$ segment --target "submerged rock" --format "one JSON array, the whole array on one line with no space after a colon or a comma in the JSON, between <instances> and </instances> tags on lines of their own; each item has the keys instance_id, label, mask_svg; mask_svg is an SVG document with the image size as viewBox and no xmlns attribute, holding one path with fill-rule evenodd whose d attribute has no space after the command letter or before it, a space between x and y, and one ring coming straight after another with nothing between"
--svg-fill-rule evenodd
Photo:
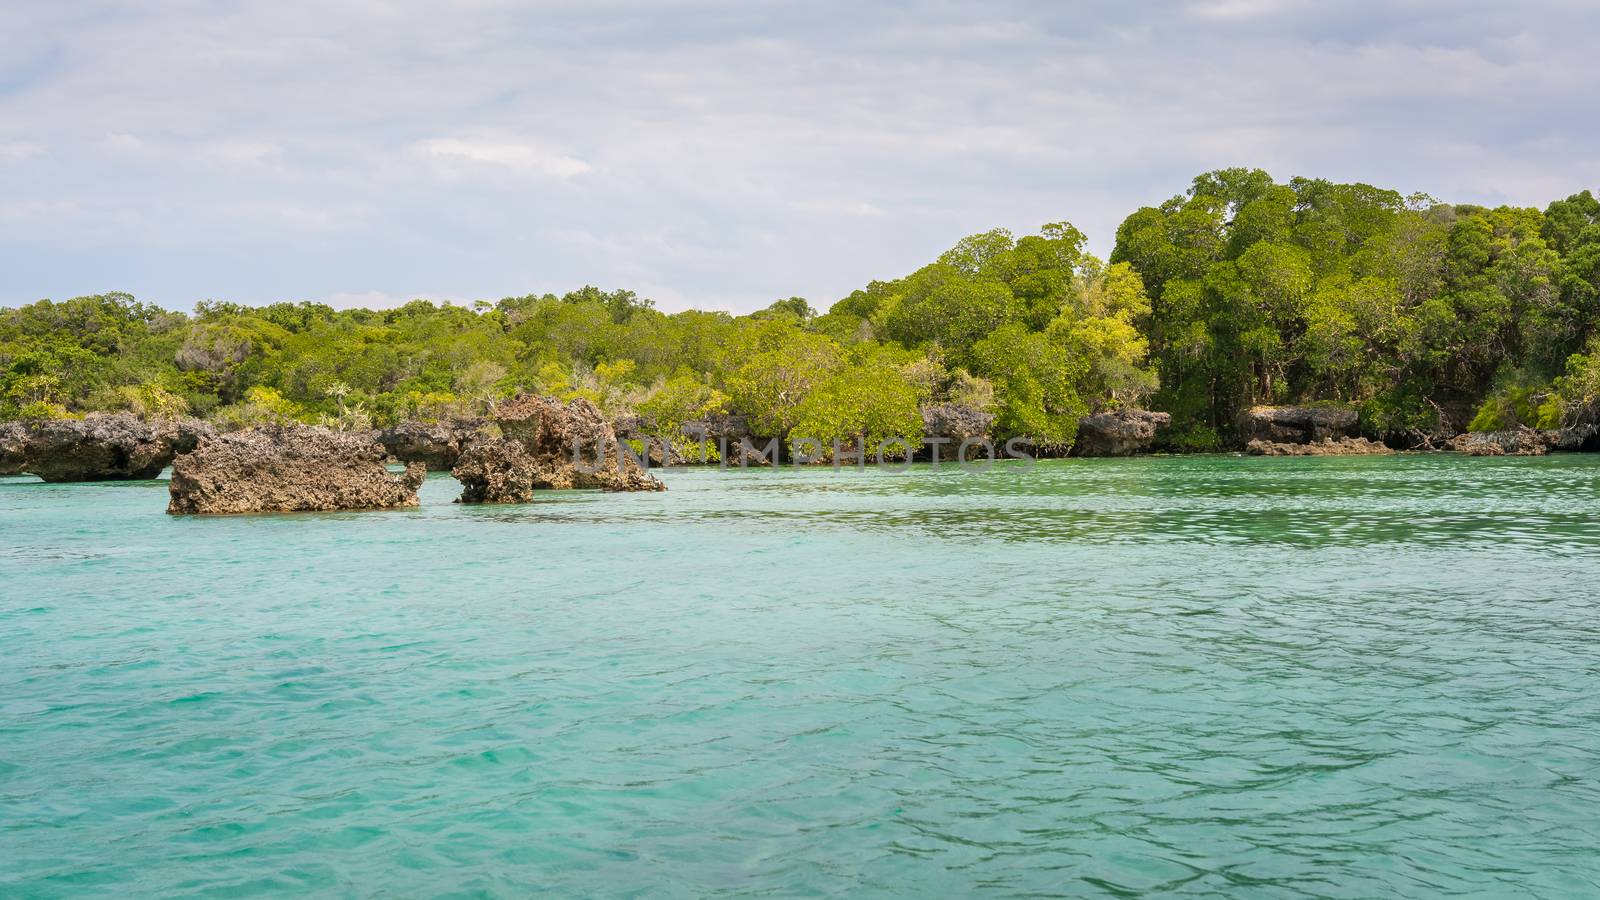
<instances>
[{"instance_id":1,"label":"submerged rock","mask_svg":"<svg viewBox=\"0 0 1600 900\"><path fill-rule=\"evenodd\" d=\"M611 491L664 491L666 486L649 474L631 454L622 452L615 431L590 401L578 399L565 403L534 395L521 395L496 407L491 419L501 430L502 437L479 436L460 455L452 473L463 484L462 503L530 503L536 490L595 488Z\"/></svg>"},{"instance_id":2,"label":"submerged rock","mask_svg":"<svg viewBox=\"0 0 1600 900\"><path fill-rule=\"evenodd\" d=\"M475 439L484 433L486 422L482 419L457 419L446 422L431 423L412 421L405 422L377 431L376 438L394 458L403 463L421 462L431 471L448 471L455 466L463 450Z\"/></svg>"},{"instance_id":3,"label":"submerged rock","mask_svg":"<svg viewBox=\"0 0 1600 900\"><path fill-rule=\"evenodd\" d=\"M1386 455L1396 452L1384 444L1359 437L1352 438L1330 439L1308 443L1288 443L1253 440L1246 446L1246 454L1260 456L1322 456L1345 455Z\"/></svg>"},{"instance_id":4,"label":"submerged rock","mask_svg":"<svg viewBox=\"0 0 1600 900\"><path fill-rule=\"evenodd\" d=\"M50 483L111 480L138 480L155 478L180 453L191 451L201 439L215 434L210 425L194 419L144 420L127 413L92 413L82 419L59 419L10 424L0 438L0 472L29 472Z\"/></svg>"},{"instance_id":5,"label":"submerged rock","mask_svg":"<svg viewBox=\"0 0 1600 900\"><path fill-rule=\"evenodd\" d=\"M388 450L368 435L341 433L315 426L263 427L204 439L193 452L179 456L173 467L168 512L176 514L351 510L414 506L427 469L420 461L409 464L403 474L392 474L387 470Z\"/></svg>"},{"instance_id":6,"label":"submerged rock","mask_svg":"<svg viewBox=\"0 0 1600 900\"><path fill-rule=\"evenodd\" d=\"M1241 439L1247 443L1258 440L1273 443L1299 444L1324 442L1330 439L1346 437L1356 428L1360 417L1356 409L1346 406L1328 404L1312 406L1258 406L1248 409L1240 416L1238 424Z\"/></svg>"},{"instance_id":7,"label":"submerged rock","mask_svg":"<svg viewBox=\"0 0 1600 900\"><path fill-rule=\"evenodd\" d=\"M1171 414L1135 409L1111 411L1080 418L1077 438L1071 452L1073 456L1092 457L1116 457L1132 455L1150 449L1159 431L1171 423Z\"/></svg>"}]
</instances>

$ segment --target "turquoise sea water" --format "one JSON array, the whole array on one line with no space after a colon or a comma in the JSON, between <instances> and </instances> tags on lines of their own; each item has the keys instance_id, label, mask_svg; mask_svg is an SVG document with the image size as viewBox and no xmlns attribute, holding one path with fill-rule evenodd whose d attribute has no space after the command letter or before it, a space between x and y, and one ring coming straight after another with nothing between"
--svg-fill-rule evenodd
<instances>
[{"instance_id":1,"label":"turquoise sea water","mask_svg":"<svg viewBox=\"0 0 1600 900\"><path fill-rule=\"evenodd\" d=\"M1600 896L1600 456L1477 460L1440 456L1330 459L1165 458L1042 463L1028 472L681 472L661 495L552 494L527 507L460 508L449 477L430 478L419 510L215 518L166 517L164 482L64 486L0 478L0 896L340 895L899 895Z\"/></svg>"}]
</instances>

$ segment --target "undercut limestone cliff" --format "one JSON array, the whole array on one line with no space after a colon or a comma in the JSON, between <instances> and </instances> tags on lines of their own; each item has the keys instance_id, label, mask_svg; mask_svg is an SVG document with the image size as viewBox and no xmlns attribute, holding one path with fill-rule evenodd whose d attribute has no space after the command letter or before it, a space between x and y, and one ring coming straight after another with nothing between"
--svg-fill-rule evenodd
<instances>
[{"instance_id":1,"label":"undercut limestone cliff","mask_svg":"<svg viewBox=\"0 0 1600 900\"><path fill-rule=\"evenodd\" d=\"M127 413L92 413L81 419L61 419L8 423L0 432L0 474L32 473L48 482L67 482L154 479L179 454L193 450L200 440L216 433L209 424L192 419L144 420Z\"/></svg>"},{"instance_id":2,"label":"undercut limestone cliff","mask_svg":"<svg viewBox=\"0 0 1600 900\"><path fill-rule=\"evenodd\" d=\"M1330 404L1313 406L1256 406L1245 411L1239 418L1238 426L1241 440L1247 443L1258 440L1274 443L1300 444L1317 443L1351 436L1359 423L1358 411L1351 407Z\"/></svg>"},{"instance_id":3,"label":"undercut limestone cliff","mask_svg":"<svg viewBox=\"0 0 1600 900\"><path fill-rule=\"evenodd\" d=\"M431 471L448 471L456 465L461 453L471 442L484 434L487 423L482 419L458 419L445 422L431 423L408 421L377 431L376 438L397 461L404 463L421 462Z\"/></svg>"},{"instance_id":4,"label":"undercut limestone cliff","mask_svg":"<svg viewBox=\"0 0 1600 900\"><path fill-rule=\"evenodd\" d=\"M956 403L924 405L920 410L925 437L930 440L939 440L952 447L958 447L966 440L980 441L988 439L995 418L993 414L974 407Z\"/></svg>"},{"instance_id":5,"label":"undercut limestone cliff","mask_svg":"<svg viewBox=\"0 0 1600 900\"><path fill-rule=\"evenodd\" d=\"M1155 441L1159 431L1171 423L1171 414L1135 409L1127 409L1097 414L1080 419L1077 437L1070 455L1085 457L1113 457L1128 456L1148 450Z\"/></svg>"}]
</instances>

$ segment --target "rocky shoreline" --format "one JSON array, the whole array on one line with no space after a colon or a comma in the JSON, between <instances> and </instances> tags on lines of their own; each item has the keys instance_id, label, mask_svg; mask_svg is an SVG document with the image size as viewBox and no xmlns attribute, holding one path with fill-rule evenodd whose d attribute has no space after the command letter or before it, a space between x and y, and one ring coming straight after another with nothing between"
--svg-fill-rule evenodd
<instances>
[{"instance_id":1,"label":"rocky shoreline","mask_svg":"<svg viewBox=\"0 0 1600 900\"><path fill-rule=\"evenodd\" d=\"M1600 452L1600 426L1585 425L1556 429L1535 429L1526 427L1492 432L1467 433L1459 436L1451 444L1451 450L1473 456L1541 456L1551 452Z\"/></svg>"},{"instance_id":2,"label":"rocky shoreline","mask_svg":"<svg viewBox=\"0 0 1600 900\"><path fill-rule=\"evenodd\" d=\"M1343 437L1338 439L1328 438L1318 442L1296 443L1275 442L1257 439L1251 441L1245 448L1246 455L1257 456L1330 456L1353 455L1389 455L1398 452L1384 444L1361 437Z\"/></svg>"},{"instance_id":3,"label":"rocky shoreline","mask_svg":"<svg viewBox=\"0 0 1600 900\"><path fill-rule=\"evenodd\" d=\"M169 511L177 514L387 508L417 505L417 491L427 471L450 471L462 485L461 503L528 503L542 490L662 491L667 488L649 469L687 464L772 465L772 457L740 450L754 439L745 417L724 414L682 427L686 441L705 440L727 456L687 460L676 445L652 439L654 424L634 418L611 423L587 400L560 401L526 393L498 404L487 418L401 423L381 430L346 433L313 426L271 426L220 434L208 423L194 419L140 419L127 413L91 414L83 418L0 423L0 475L32 474L53 483L151 479L173 465ZM1360 418L1351 406L1321 404L1313 406L1252 407L1236 423L1244 454L1255 456L1385 455L1400 451L1357 431ZM1169 414L1125 408L1083 417L1073 457L1122 457L1162 450ZM1555 429L1520 428L1460 435L1446 443L1447 450L1473 456L1538 456L1553 452L1600 452L1600 425L1584 425ZM923 408L925 431L946 443L988 438L994 417L963 407L948 405ZM403 474L389 471L395 462L406 466Z\"/></svg>"},{"instance_id":4,"label":"rocky shoreline","mask_svg":"<svg viewBox=\"0 0 1600 900\"><path fill-rule=\"evenodd\" d=\"M310 425L266 426L219 434L210 424L194 419L142 419L126 414L91 414L82 418L0 423L0 475L32 474L52 483L153 479L171 465L169 514L201 514L378 509L417 506L417 492L429 470L451 471L463 485L460 503L524 503L533 500L534 491L591 488L613 491L658 491L667 489L621 442L593 404L581 399L566 404L530 394L501 403L490 417L434 423L408 422L376 431L342 432ZM400 474L389 471L396 462L406 467Z\"/></svg>"}]
</instances>

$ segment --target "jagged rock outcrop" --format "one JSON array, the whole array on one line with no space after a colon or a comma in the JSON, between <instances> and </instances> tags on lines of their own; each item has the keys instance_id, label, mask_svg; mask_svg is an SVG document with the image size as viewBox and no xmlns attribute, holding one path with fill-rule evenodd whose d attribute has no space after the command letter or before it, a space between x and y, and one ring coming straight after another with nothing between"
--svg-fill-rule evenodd
<instances>
[{"instance_id":1,"label":"jagged rock outcrop","mask_svg":"<svg viewBox=\"0 0 1600 900\"><path fill-rule=\"evenodd\" d=\"M1112 412L1104 412L1080 419L1076 441L1071 451L1071 455L1085 457L1114 457L1127 456L1148 450L1155 440L1160 429L1167 427L1171 421L1171 414L1135 409L1125 409Z\"/></svg>"},{"instance_id":2,"label":"jagged rock outcrop","mask_svg":"<svg viewBox=\"0 0 1600 900\"><path fill-rule=\"evenodd\" d=\"M58 419L10 423L0 435L0 473L29 472L48 482L66 482L151 479L157 476L180 453L191 451L201 439L216 433L208 424L192 419L144 420L127 413L92 413L81 419Z\"/></svg>"},{"instance_id":3,"label":"jagged rock outcrop","mask_svg":"<svg viewBox=\"0 0 1600 900\"><path fill-rule=\"evenodd\" d=\"M1522 426L1517 428L1490 432L1475 432L1463 434L1456 438L1452 445L1456 451L1471 456L1541 456L1546 454L1559 439L1559 432L1538 430Z\"/></svg>"},{"instance_id":4,"label":"jagged rock outcrop","mask_svg":"<svg viewBox=\"0 0 1600 900\"><path fill-rule=\"evenodd\" d=\"M922 406L920 410L926 439L943 439L949 446L958 447L966 440L982 440L988 438L995 417L991 413L966 405L953 403Z\"/></svg>"},{"instance_id":5,"label":"jagged rock outcrop","mask_svg":"<svg viewBox=\"0 0 1600 900\"><path fill-rule=\"evenodd\" d=\"M532 501L535 491L549 489L595 488L611 491L665 491L665 487L629 455L621 452L615 431L589 400L578 399L565 403L534 395L521 395L498 406L490 417L500 430L502 437L478 437L462 452L452 472L463 487L460 503L524 503Z\"/></svg>"},{"instance_id":6,"label":"jagged rock outcrop","mask_svg":"<svg viewBox=\"0 0 1600 900\"><path fill-rule=\"evenodd\" d=\"M353 510L414 506L427 469L420 461L409 464L402 475L387 470L388 451L368 434L341 433L314 426L273 427L223 434L203 440L195 450L176 458L169 490L169 513L178 514Z\"/></svg>"},{"instance_id":7,"label":"jagged rock outcrop","mask_svg":"<svg viewBox=\"0 0 1600 900\"><path fill-rule=\"evenodd\" d=\"M1246 446L1246 454L1260 456L1324 456L1347 455L1387 455L1396 452L1384 444L1359 437L1349 437L1306 443L1289 443L1253 440Z\"/></svg>"},{"instance_id":8,"label":"jagged rock outcrop","mask_svg":"<svg viewBox=\"0 0 1600 900\"><path fill-rule=\"evenodd\" d=\"M27 428L23 422L0 422L0 476L16 475L26 471Z\"/></svg>"},{"instance_id":9,"label":"jagged rock outcrop","mask_svg":"<svg viewBox=\"0 0 1600 900\"><path fill-rule=\"evenodd\" d=\"M1574 452L1600 452L1600 425L1589 424L1565 427L1553 432L1554 437L1550 442L1551 451Z\"/></svg>"},{"instance_id":10,"label":"jagged rock outcrop","mask_svg":"<svg viewBox=\"0 0 1600 900\"><path fill-rule=\"evenodd\" d=\"M1238 424L1240 439L1247 443L1258 440L1270 443L1283 443L1292 444L1317 443L1349 436L1358 425L1359 413L1352 407L1330 404L1311 406L1256 406L1245 411L1239 418Z\"/></svg>"},{"instance_id":11,"label":"jagged rock outcrop","mask_svg":"<svg viewBox=\"0 0 1600 900\"><path fill-rule=\"evenodd\" d=\"M1526 426L1491 432L1472 432L1459 435L1451 443L1451 448L1465 454L1475 456L1538 456L1553 452L1600 452L1600 426L1580 425L1554 429L1534 429Z\"/></svg>"},{"instance_id":12,"label":"jagged rock outcrop","mask_svg":"<svg viewBox=\"0 0 1600 900\"><path fill-rule=\"evenodd\" d=\"M463 450L475 439L484 433L487 422L482 419L456 419L451 421L434 423L410 421L379 430L375 437L397 461L404 463L421 462L431 471L448 471L455 466Z\"/></svg>"}]
</instances>

